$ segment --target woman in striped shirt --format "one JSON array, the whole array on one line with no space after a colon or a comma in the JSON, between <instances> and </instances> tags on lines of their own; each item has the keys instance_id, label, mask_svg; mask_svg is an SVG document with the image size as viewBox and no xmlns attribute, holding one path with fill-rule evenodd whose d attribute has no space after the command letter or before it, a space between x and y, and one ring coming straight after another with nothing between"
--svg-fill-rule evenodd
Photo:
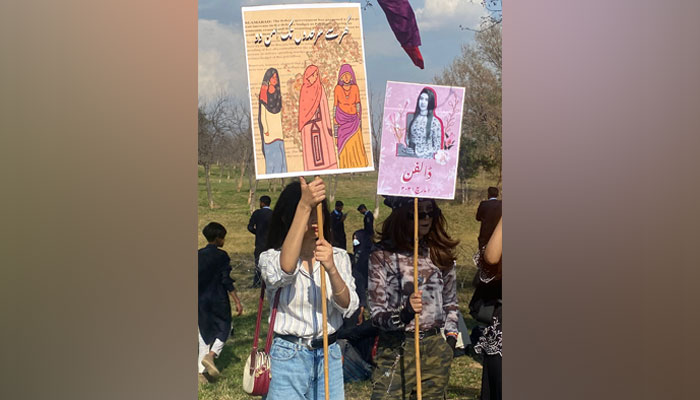
<instances>
[{"instance_id":1,"label":"woman in striped shirt","mask_svg":"<svg viewBox=\"0 0 700 400\"><path fill-rule=\"evenodd\" d=\"M343 325L343 319L351 316L358 307L359 302L352 273L350 260L346 250L331 247L330 215L325 199L325 186L320 177L309 183L300 177L299 182L293 182L285 187L273 211L269 227L266 250L260 256L261 273L271 297L279 289L280 295L274 328L275 337L270 352L272 377L267 400L320 399L324 398L324 389L321 293L320 288L320 267L326 270L327 303L327 328L329 343L329 394L331 399L344 399L341 351L335 340L335 332ZM315 206L322 203L324 220L323 227L325 240L318 239L317 212Z\"/></svg>"}]
</instances>

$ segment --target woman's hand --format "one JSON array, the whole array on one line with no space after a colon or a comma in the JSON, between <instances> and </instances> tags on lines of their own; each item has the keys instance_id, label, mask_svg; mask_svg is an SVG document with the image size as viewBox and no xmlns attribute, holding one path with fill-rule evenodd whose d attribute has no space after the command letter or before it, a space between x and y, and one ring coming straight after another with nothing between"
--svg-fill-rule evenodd
<instances>
[{"instance_id":1,"label":"woman's hand","mask_svg":"<svg viewBox=\"0 0 700 400\"><path fill-rule=\"evenodd\" d=\"M321 178L317 177L310 183L307 184L306 180L302 177L299 178L301 186L301 197L299 205L311 210L322 201L325 199L325 184Z\"/></svg>"},{"instance_id":2,"label":"woman's hand","mask_svg":"<svg viewBox=\"0 0 700 400\"><path fill-rule=\"evenodd\" d=\"M414 319L416 314L420 314L422 310L422 291L421 290L412 293L408 299L407 303L403 309L400 314L400 318L403 323L407 324Z\"/></svg>"},{"instance_id":3,"label":"woman's hand","mask_svg":"<svg viewBox=\"0 0 700 400\"><path fill-rule=\"evenodd\" d=\"M237 302L236 303L236 310L237 314L235 315L239 316L242 315L243 311L243 309L242 305L240 301L239 301Z\"/></svg>"},{"instance_id":4,"label":"woman's hand","mask_svg":"<svg viewBox=\"0 0 700 400\"><path fill-rule=\"evenodd\" d=\"M329 274L333 274L338 273L333 259L333 249L330 243L324 239L320 239L316 241L316 247L314 251L314 256L316 260L318 260Z\"/></svg>"},{"instance_id":5,"label":"woman's hand","mask_svg":"<svg viewBox=\"0 0 700 400\"><path fill-rule=\"evenodd\" d=\"M409 298L409 303L415 314L420 314L422 310L422 292L420 289L419 291L412 293L410 297Z\"/></svg>"}]
</instances>

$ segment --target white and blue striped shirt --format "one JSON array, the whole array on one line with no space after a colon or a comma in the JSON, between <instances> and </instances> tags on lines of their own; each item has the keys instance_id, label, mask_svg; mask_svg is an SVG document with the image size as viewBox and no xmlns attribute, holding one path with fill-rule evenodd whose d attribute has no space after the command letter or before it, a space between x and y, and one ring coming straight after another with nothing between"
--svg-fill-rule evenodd
<instances>
[{"instance_id":1,"label":"white and blue striped shirt","mask_svg":"<svg viewBox=\"0 0 700 400\"><path fill-rule=\"evenodd\" d=\"M275 333L283 335L292 335L305 338L317 338L322 336L322 317L320 279L320 262L316 261L313 270L313 277L303 268L301 259L297 262L297 266L292 274L288 274L281 269L280 260L280 250L270 249L260 254L259 263L262 277L267 287L267 294L272 307L272 300L277 289L281 290L274 329ZM342 308L333 300L332 291L328 274L326 274L327 302L327 329L329 335L340 329L343 323L343 318L348 318L356 311L359 305L359 301L352 272L351 261L346 251L338 248L333 248L333 256L336 267L341 277L347 286L350 296L350 301L347 308Z\"/></svg>"}]
</instances>

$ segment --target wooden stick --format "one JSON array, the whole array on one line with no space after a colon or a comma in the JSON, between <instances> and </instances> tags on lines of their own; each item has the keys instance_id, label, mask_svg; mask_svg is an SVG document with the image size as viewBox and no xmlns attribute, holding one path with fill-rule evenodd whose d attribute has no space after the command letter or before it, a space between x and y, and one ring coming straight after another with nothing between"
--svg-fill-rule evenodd
<instances>
[{"instance_id":1,"label":"wooden stick","mask_svg":"<svg viewBox=\"0 0 700 400\"><path fill-rule=\"evenodd\" d=\"M414 342L415 346L416 372L416 385L417 399L422 400L421 370L420 363L420 333L419 314L416 312L415 317ZM414 277L414 292L418 292L418 248L419 244L418 225L419 216L418 211L418 199L417 196L414 200L414 257L413 261L414 263L413 267Z\"/></svg>"},{"instance_id":2,"label":"wooden stick","mask_svg":"<svg viewBox=\"0 0 700 400\"><path fill-rule=\"evenodd\" d=\"M322 301L322 314L323 336L324 364L324 383L325 399L330 400L329 395L329 370L328 347L327 315L326 283L325 271L322 265L320 268L321 291ZM323 218L322 203L317 204L317 219L318 235L319 239L324 239L323 230Z\"/></svg>"}]
</instances>

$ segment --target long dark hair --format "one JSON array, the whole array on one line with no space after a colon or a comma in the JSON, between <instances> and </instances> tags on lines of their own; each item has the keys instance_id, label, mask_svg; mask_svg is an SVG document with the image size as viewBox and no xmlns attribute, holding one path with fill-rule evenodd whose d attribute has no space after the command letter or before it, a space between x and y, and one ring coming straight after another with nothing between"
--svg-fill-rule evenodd
<instances>
[{"instance_id":1,"label":"long dark hair","mask_svg":"<svg viewBox=\"0 0 700 400\"><path fill-rule=\"evenodd\" d=\"M261 112L264 105L268 112L276 114L280 112L282 107L280 87L280 78L278 72L275 68L269 68L264 75L261 88L269 86L270 79L275 75L277 75L277 83L274 85L275 89L275 93L269 93L269 89L265 89L267 100L266 102L261 99L259 94L258 102L259 104L258 117L258 122L261 138L261 142L264 143L264 136ZM264 153L264 146L261 145L263 149L263 155Z\"/></svg>"},{"instance_id":2,"label":"long dark hair","mask_svg":"<svg viewBox=\"0 0 700 400\"><path fill-rule=\"evenodd\" d=\"M446 233L447 222L434 199L423 199L419 201L431 201L434 214L431 227L424 239L424 243L429 249L431 261L443 272L449 270L453 265L456 258L455 250L460 240L453 239ZM380 244L389 251L406 252L413 250L414 232L413 220L408 216L413 208L413 201L404 203L401 207L393 209L391 213L383 223L380 234Z\"/></svg>"},{"instance_id":3,"label":"long dark hair","mask_svg":"<svg viewBox=\"0 0 700 400\"><path fill-rule=\"evenodd\" d=\"M413 125L416 121L416 117L420 115L420 109L419 105L420 97L423 93L427 94L428 98L427 115L426 128L425 132L426 136L426 140L430 138L431 129L432 125L432 120L434 116L434 110L436 107L436 95L433 89L428 87L424 87L421 91L417 99L414 113L413 118L410 124L409 129L409 133L411 132Z\"/></svg>"},{"instance_id":4,"label":"long dark hair","mask_svg":"<svg viewBox=\"0 0 700 400\"><path fill-rule=\"evenodd\" d=\"M285 239L293 221L297 206L301 198L301 186L298 180L287 185L281 193L274 208L270 219L265 249L280 249ZM330 214L328 209L327 200L322 201L323 217L323 225L324 239L330 243L332 240L332 234L330 224Z\"/></svg>"}]
</instances>

